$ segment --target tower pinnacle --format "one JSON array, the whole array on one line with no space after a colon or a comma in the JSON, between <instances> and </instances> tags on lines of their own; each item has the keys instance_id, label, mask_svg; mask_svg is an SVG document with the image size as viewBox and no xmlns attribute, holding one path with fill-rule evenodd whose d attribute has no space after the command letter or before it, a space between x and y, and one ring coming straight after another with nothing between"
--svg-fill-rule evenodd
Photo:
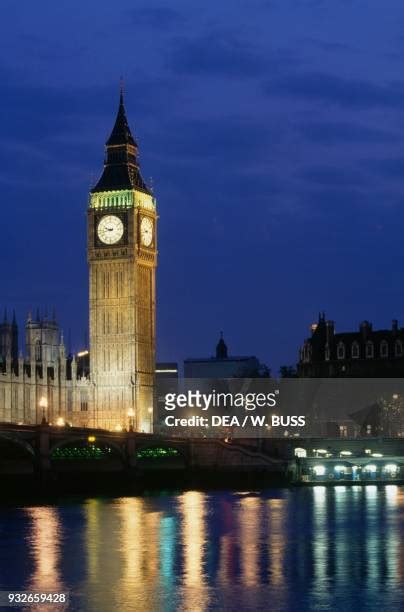
<instances>
[{"instance_id":1,"label":"tower pinnacle","mask_svg":"<svg viewBox=\"0 0 404 612\"><path fill-rule=\"evenodd\" d=\"M221 330L220 334L220 338L218 343L216 347L216 359L227 359L228 355L228 349L223 337L223 333Z\"/></svg>"},{"instance_id":2,"label":"tower pinnacle","mask_svg":"<svg viewBox=\"0 0 404 612\"><path fill-rule=\"evenodd\" d=\"M144 182L139 169L137 144L131 132L126 115L124 103L123 86L121 82L118 109L114 125L110 135L106 143L106 156L103 173L101 177L95 186L91 191L92 193L121 190L136 189L144 192L150 194L149 190Z\"/></svg>"},{"instance_id":3,"label":"tower pinnacle","mask_svg":"<svg viewBox=\"0 0 404 612\"><path fill-rule=\"evenodd\" d=\"M120 92L119 105L115 123L109 138L106 143L107 148L110 146L116 146L129 144L137 148L137 145L133 137L128 124L124 103L123 87L121 83Z\"/></svg>"}]
</instances>

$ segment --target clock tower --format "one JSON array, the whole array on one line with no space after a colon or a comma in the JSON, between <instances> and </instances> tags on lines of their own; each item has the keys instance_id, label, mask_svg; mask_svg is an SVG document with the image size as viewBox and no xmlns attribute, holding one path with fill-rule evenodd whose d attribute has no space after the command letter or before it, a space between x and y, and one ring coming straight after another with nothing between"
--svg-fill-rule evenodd
<instances>
[{"instance_id":1,"label":"clock tower","mask_svg":"<svg viewBox=\"0 0 404 612\"><path fill-rule=\"evenodd\" d=\"M151 432L153 420L155 353L155 274L157 261L156 200L143 180L139 169L137 144L129 128L124 107L123 94L121 89L119 107L114 127L107 142L104 169L101 177L90 193L88 213L88 235L90 350L90 370L94 391L95 426L112 430L132 426L138 431Z\"/></svg>"}]
</instances>

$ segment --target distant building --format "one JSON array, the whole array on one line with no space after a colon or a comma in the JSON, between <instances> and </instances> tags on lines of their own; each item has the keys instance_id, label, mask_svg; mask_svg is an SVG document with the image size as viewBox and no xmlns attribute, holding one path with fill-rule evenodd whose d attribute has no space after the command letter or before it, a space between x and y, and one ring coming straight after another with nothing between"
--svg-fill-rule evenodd
<instances>
[{"instance_id":1,"label":"distant building","mask_svg":"<svg viewBox=\"0 0 404 612\"><path fill-rule=\"evenodd\" d=\"M354 377L361 378L366 377L379 378L404 376L404 328L399 328L397 320L393 320L391 329L373 330L372 324L367 321L361 323L358 331L336 333L334 321L326 320L324 313L320 313L318 322L311 326L311 337L306 339L300 350L298 373L299 377L313 377L317 378L338 377Z\"/></svg>"},{"instance_id":2,"label":"distant building","mask_svg":"<svg viewBox=\"0 0 404 612\"><path fill-rule=\"evenodd\" d=\"M31 424L38 423L45 417L47 421L55 423L59 419L80 426L93 426L92 397L92 387L82 363L73 356L66 356L63 338L54 314L50 317L45 316L41 317L38 312L36 317L28 316L25 327L25 336L26 354L23 355L18 346L18 326L14 315L11 324L5 314L3 322L0 326L0 421Z\"/></svg>"},{"instance_id":3,"label":"distant building","mask_svg":"<svg viewBox=\"0 0 404 612\"><path fill-rule=\"evenodd\" d=\"M169 393L178 393L178 364L175 362L159 362L156 364L155 375L156 397L156 409L154 415L154 431L159 432L164 432L164 419L167 414L165 407L165 396Z\"/></svg>"},{"instance_id":4,"label":"distant building","mask_svg":"<svg viewBox=\"0 0 404 612\"><path fill-rule=\"evenodd\" d=\"M228 348L221 333L219 341L216 346L215 356L204 358L189 358L184 361L184 378L223 378L244 377L253 378L265 375L269 375L268 369L254 356L228 356Z\"/></svg>"}]
</instances>

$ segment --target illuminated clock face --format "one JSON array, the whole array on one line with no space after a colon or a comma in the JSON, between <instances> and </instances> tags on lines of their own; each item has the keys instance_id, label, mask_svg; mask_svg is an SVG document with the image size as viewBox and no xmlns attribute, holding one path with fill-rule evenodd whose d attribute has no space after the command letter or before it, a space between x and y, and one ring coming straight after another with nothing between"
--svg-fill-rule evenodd
<instances>
[{"instance_id":1,"label":"illuminated clock face","mask_svg":"<svg viewBox=\"0 0 404 612\"><path fill-rule=\"evenodd\" d=\"M140 231L141 241L144 246L148 247L152 244L153 238L153 224L152 220L148 217L143 217L141 221L140 227Z\"/></svg>"},{"instance_id":2,"label":"illuminated clock face","mask_svg":"<svg viewBox=\"0 0 404 612\"><path fill-rule=\"evenodd\" d=\"M121 219L119 217L112 215L108 215L103 217L102 217L98 224L97 230L97 234L101 242L105 244L111 245L116 243L122 238L124 231L124 226Z\"/></svg>"}]
</instances>

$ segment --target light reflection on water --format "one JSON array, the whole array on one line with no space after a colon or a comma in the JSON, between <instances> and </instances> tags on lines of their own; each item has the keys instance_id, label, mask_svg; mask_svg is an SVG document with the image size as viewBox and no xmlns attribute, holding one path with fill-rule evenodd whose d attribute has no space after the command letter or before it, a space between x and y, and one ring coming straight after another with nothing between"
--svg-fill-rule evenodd
<instances>
[{"instance_id":1,"label":"light reflection on water","mask_svg":"<svg viewBox=\"0 0 404 612\"><path fill-rule=\"evenodd\" d=\"M404 489L393 485L379 487L371 485L269 490L260 494L247 493L189 491L176 495L160 495L114 499L91 499L81 502L65 502L58 505L2 509L0 513L0 538L1 589L67 590L72 594L72 609L96 611L123 610L288 610L397 610L404 596L404 548L401 544L404 530Z\"/></svg>"}]
</instances>

